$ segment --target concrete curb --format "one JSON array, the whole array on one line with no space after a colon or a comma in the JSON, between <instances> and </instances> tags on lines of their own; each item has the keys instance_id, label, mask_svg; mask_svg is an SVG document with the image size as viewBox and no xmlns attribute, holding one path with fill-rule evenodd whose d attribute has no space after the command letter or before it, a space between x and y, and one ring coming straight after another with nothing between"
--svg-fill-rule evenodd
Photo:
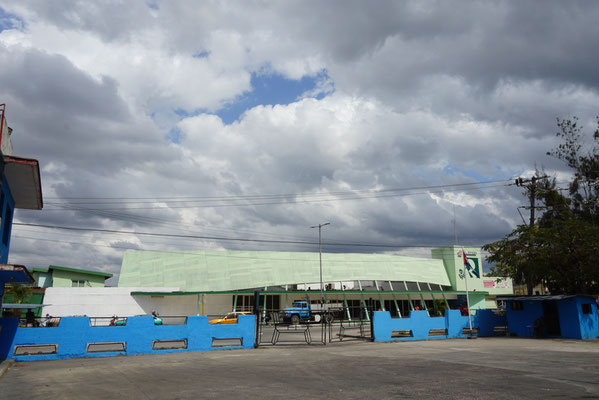
<instances>
[{"instance_id":1,"label":"concrete curb","mask_svg":"<svg viewBox=\"0 0 599 400\"><path fill-rule=\"evenodd\" d=\"M5 373L15 362L13 359L6 359L1 361L0 362L0 379Z\"/></svg>"}]
</instances>

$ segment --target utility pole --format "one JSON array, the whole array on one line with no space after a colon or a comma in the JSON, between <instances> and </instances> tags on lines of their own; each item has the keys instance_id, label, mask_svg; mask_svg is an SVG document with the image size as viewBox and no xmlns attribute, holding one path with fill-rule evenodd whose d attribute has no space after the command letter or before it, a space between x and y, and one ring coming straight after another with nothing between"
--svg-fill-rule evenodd
<instances>
[{"instance_id":1,"label":"utility pole","mask_svg":"<svg viewBox=\"0 0 599 400\"><path fill-rule=\"evenodd\" d=\"M534 225L535 219L535 211L536 189L536 179L537 179L534 175L531 179L531 184L529 185L530 193L530 205L531 209L530 218L530 225L531 229Z\"/></svg>"},{"instance_id":2,"label":"utility pole","mask_svg":"<svg viewBox=\"0 0 599 400\"><path fill-rule=\"evenodd\" d=\"M321 304L324 304L323 282L322 265L322 241L321 230L323 226L326 226L331 224L328 222L326 223L320 224L313 226L309 227L312 228L318 228L319 234L319 250L320 272L320 284L321 300Z\"/></svg>"},{"instance_id":3,"label":"utility pole","mask_svg":"<svg viewBox=\"0 0 599 400\"><path fill-rule=\"evenodd\" d=\"M535 222L536 196L537 190L537 180L546 178L546 176L538 177L534 176L529 179L524 179L520 177L515 180L516 186L526 187L529 193L530 208L530 212L529 227L533 229ZM532 273L530 270L526 282L528 295L532 295L533 290L532 281Z\"/></svg>"},{"instance_id":4,"label":"utility pole","mask_svg":"<svg viewBox=\"0 0 599 400\"><path fill-rule=\"evenodd\" d=\"M525 187L528 191L528 198L530 201L530 219L528 225L532 228L535 223L535 209L544 207L536 207L537 189L537 181L540 179L544 179L548 176L540 176L538 177L534 176L531 178L516 178L515 182L517 186Z\"/></svg>"},{"instance_id":5,"label":"utility pole","mask_svg":"<svg viewBox=\"0 0 599 400\"><path fill-rule=\"evenodd\" d=\"M529 179L525 179L520 177L515 180L515 185L521 187L525 187L529 191L530 211L530 215L529 226L532 228L535 222L535 214L536 204L537 180L546 178L546 176L538 177L534 176Z\"/></svg>"},{"instance_id":6,"label":"utility pole","mask_svg":"<svg viewBox=\"0 0 599 400\"><path fill-rule=\"evenodd\" d=\"M457 229L456 230L457 220L456 216L455 203L453 206L453 221L452 219L454 234L455 241L454 244L456 245L458 244Z\"/></svg>"}]
</instances>

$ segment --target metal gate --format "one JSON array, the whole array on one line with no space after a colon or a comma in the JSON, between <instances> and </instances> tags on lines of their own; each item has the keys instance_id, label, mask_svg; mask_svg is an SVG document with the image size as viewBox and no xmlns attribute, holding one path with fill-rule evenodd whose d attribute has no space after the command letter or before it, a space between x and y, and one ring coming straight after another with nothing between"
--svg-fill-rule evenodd
<instances>
[{"instance_id":1,"label":"metal gate","mask_svg":"<svg viewBox=\"0 0 599 400\"><path fill-rule=\"evenodd\" d=\"M371 340L371 325L370 320L350 320L321 318L317 321L291 321L282 319L277 309L268 313L267 317L262 313L258 314L257 344L261 346L268 345L316 344L326 345L335 342L363 340Z\"/></svg>"}]
</instances>

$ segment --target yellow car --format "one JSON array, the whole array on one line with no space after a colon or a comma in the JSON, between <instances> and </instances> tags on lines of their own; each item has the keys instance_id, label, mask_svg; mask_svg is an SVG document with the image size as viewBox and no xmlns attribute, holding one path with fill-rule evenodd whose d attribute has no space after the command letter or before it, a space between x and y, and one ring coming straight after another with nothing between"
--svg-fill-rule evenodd
<instances>
[{"instance_id":1,"label":"yellow car","mask_svg":"<svg viewBox=\"0 0 599 400\"><path fill-rule=\"evenodd\" d=\"M251 313L249 312L231 312L222 318L214 319L209 321L209 323L214 324L236 324L239 315L251 315Z\"/></svg>"}]
</instances>

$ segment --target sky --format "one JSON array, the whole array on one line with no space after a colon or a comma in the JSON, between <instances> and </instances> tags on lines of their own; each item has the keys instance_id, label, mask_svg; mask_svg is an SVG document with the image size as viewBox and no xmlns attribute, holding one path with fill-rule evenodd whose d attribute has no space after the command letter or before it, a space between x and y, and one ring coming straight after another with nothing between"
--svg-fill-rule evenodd
<instances>
[{"instance_id":1,"label":"sky","mask_svg":"<svg viewBox=\"0 0 599 400\"><path fill-rule=\"evenodd\" d=\"M56 265L115 273L114 286L125 249L174 251L231 249L242 250L318 251L318 230L310 227L329 222L322 230L323 252L381 252L430 258L430 246L457 244L479 246L505 236L522 221L517 207L527 204L521 189L512 184L514 177L528 177L540 167L565 187L569 171L562 162L545 154L558 145L556 118L578 117L590 141L599 111L599 3L587 1L325 1L57 1L21 0L3 2L0 9L0 103L5 103L15 155L39 160L45 208L41 211L16 210L9 262L31 267Z\"/></svg>"}]
</instances>

